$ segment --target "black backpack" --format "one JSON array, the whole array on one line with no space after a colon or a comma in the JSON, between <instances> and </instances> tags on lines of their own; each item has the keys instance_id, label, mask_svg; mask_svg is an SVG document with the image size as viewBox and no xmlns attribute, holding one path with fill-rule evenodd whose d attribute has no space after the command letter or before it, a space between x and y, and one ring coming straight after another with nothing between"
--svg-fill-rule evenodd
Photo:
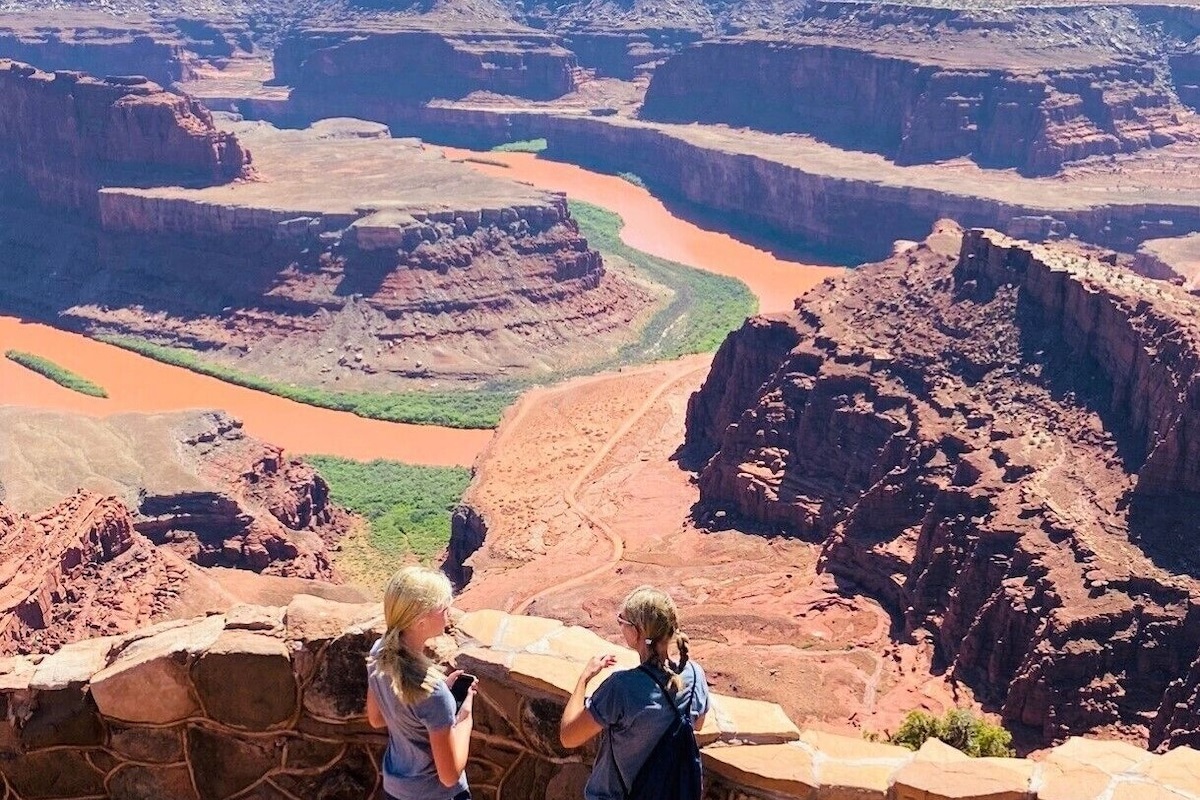
<instances>
[{"instance_id":1,"label":"black backpack","mask_svg":"<svg viewBox=\"0 0 1200 800\"><path fill-rule=\"evenodd\" d=\"M690 720L683 715L667 688L650 669L641 664L640 669L650 676L663 692L664 698L674 713L670 726L657 742L633 780L632 786L627 787L610 745L610 753L616 773L626 800L700 800L702 793L702 773L700 752ZM693 681L685 708L690 708L695 692L695 674L693 666Z\"/></svg>"}]
</instances>

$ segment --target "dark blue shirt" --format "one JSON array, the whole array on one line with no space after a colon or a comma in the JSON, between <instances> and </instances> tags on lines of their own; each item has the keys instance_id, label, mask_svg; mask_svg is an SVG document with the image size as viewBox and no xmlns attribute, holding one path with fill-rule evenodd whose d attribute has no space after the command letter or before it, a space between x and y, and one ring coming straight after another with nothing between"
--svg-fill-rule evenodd
<instances>
[{"instance_id":1,"label":"dark blue shirt","mask_svg":"<svg viewBox=\"0 0 1200 800\"><path fill-rule=\"evenodd\" d=\"M603 726L597 757L584 792L585 800L624 800L621 784L613 768L613 754L627 787L631 786L639 770L674 718L663 692L651 677L640 669L635 668L612 673L587 701L587 708L597 722ZM693 723L697 717L707 713L709 706L709 690L703 670L695 661L688 661L681 675L685 686L675 696L676 707ZM659 672L660 681L667 682L667 673Z\"/></svg>"}]
</instances>

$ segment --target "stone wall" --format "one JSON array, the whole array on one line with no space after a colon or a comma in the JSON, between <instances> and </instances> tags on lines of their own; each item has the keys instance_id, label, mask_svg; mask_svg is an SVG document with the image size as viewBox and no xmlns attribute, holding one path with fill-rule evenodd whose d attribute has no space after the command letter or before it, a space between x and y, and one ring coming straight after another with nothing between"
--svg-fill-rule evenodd
<instances>
[{"instance_id":1,"label":"stone wall","mask_svg":"<svg viewBox=\"0 0 1200 800\"><path fill-rule=\"evenodd\" d=\"M365 721L365 652L383 628L376 604L339 604L300 594L286 607L239 606L222 615L161 624L126 636L88 640L66 646L51 656L0 658L0 799L13 800L64 798L358 798L379 796L378 764L385 738ZM706 800L774 800L781 797L928 800L943 798L1113 798L1192 798L1200 789L1200 753L1184 747L1158 756L1124 743L1072 739L1035 761L999 758L971 759L935 741L914 754L899 747L797 728L776 705L729 696L716 696L700 736L706 773ZM599 651L618 651L618 667L632 666L636 657L587 631L552 620L485 610L459 616L453 634L437 641L436 651L448 664L469 669L481 677L469 775L475 796L485 800L580 797L595 747L565 751L557 743L557 720L585 659Z\"/></svg>"}]
</instances>

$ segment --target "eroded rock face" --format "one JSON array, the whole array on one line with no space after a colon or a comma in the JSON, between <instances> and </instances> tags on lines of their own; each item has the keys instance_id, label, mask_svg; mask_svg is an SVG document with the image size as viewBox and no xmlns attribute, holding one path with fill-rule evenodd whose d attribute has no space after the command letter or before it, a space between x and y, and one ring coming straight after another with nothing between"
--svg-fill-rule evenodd
<instances>
[{"instance_id":1,"label":"eroded rock face","mask_svg":"<svg viewBox=\"0 0 1200 800\"><path fill-rule=\"evenodd\" d=\"M170 115L189 102L155 90L117 100L119 108L158 104L171 122L196 131L190 142L217 160L221 146L249 139L260 152L257 179L208 186L156 187L127 171L107 176L103 189L81 165L94 155L136 153L142 129L155 135L155 153L170 154L174 128L158 132L154 120L138 121L138 130L99 127L94 137L41 140L30 127L7 127L15 151L41 154L15 160L8 175L0 171L0 188L12 201L29 192L53 207L12 203L0 223L0 234L20 256L0 261L1 292L9 309L94 330L144 336L218 352L216 359L251 373L299 384L392 390L400 381L442 377L476 382L510 370L545 371L617 348L629 338L629 325L654 301L649 292L621 276L606 273L600 255L588 247L568 209L565 197L478 175L411 140L392 140L383 126L333 119L298 132L257 124L228 124L237 131L210 131L207 112L192 120ZM25 97L30 113L61 122L60 94L73 78L30 75L22 79L57 86ZM96 219L82 222L72 212L92 208ZM192 158L186 147L172 164ZM115 87L80 78L85 86Z\"/></svg>"},{"instance_id":2,"label":"eroded rock face","mask_svg":"<svg viewBox=\"0 0 1200 800\"><path fill-rule=\"evenodd\" d=\"M107 78L102 80L70 72L45 73L19 62L0 60L0 101L11 111L0 124L0 138L4 155L0 157L0 196L10 200L28 198L45 206L98 215L97 189L101 186L124 183L139 185L223 183L248 174L250 156L231 134L216 130L206 109L183 96L171 94L142 78Z\"/></svg>"},{"instance_id":3,"label":"eroded rock face","mask_svg":"<svg viewBox=\"0 0 1200 800\"><path fill-rule=\"evenodd\" d=\"M884 600L905 632L931 631L942 663L983 698L1001 705L1005 718L1049 742L1075 732L1101 730L1168 741L1160 731L1167 716L1176 737L1200 728L1200 719L1165 700L1187 690L1177 680L1197 658L1195 549L1196 458L1191 452L1196 403L1191 399L1200 343L1197 299L1174 286L1136 276L1081 250L1028 245L991 232L942 226L922 246L813 290L786 319L752 322L725 342L707 382L689 406L688 442L702 455L713 454L699 476L702 501L710 510L726 510L777 532L823 541L821 566ZM739 364L736 353L750 349L773 326L788 326L795 345L773 364Z\"/></svg>"},{"instance_id":4,"label":"eroded rock face","mask_svg":"<svg viewBox=\"0 0 1200 800\"><path fill-rule=\"evenodd\" d=\"M328 550L352 525L349 515L329 502L329 487L311 467L243 434L240 422L218 413L124 415L104 420L11 408L0 413L0 431L8 447L0 462L0 482L6 495L0 516L0 602L0 651L46 652L83 637L124 633L150 621L225 605L242 598L289 596L313 580L335 581ZM204 571L207 567L233 568L214 578ZM65 497L48 505L46 497Z\"/></svg>"},{"instance_id":5,"label":"eroded rock face","mask_svg":"<svg viewBox=\"0 0 1200 800\"><path fill-rule=\"evenodd\" d=\"M513 26L511 30L436 30L379 25L372 27L301 29L283 40L274 53L276 79L295 87L297 97L328 102L350 95L382 96L394 101L422 102L431 98L458 98L477 90L537 99L557 98L575 88L576 56L563 47L557 36Z\"/></svg>"},{"instance_id":6,"label":"eroded rock face","mask_svg":"<svg viewBox=\"0 0 1200 800\"><path fill-rule=\"evenodd\" d=\"M676 54L654 73L642 112L645 118L673 122L720 122L772 131L810 133L837 146L879 152L901 164L925 163L967 155L985 167L1014 168L1031 175L1055 173L1062 164L1094 155L1107 155L1200 140L1200 124L1175 95L1164 88L1154 68L1135 58L1116 59L1097 52L1092 63L1057 67L1047 65L993 66L984 54L977 65L948 63L863 47L742 37L701 43ZM721 81L705 80L703 76L720 73Z\"/></svg>"},{"instance_id":7,"label":"eroded rock face","mask_svg":"<svg viewBox=\"0 0 1200 800\"><path fill-rule=\"evenodd\" d=\"M25 516L0 505L0 541L5 557L0 582L0 651L39 651L99 633L118 633L148 622L156 612L162 612L183 581L184 572L155 557L153 545L135 533L131 511L117 499L82 492L37 515ZM147 594L126 590L133 583L155 587Z\"/></svg>"}]
</instances>

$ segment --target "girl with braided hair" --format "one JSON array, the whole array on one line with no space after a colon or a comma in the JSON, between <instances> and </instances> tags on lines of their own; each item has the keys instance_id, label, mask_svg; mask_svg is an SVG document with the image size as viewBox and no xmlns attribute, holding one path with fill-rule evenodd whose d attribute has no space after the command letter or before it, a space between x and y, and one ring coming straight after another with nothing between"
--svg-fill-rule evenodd
<instances>
[{"instance_id":1,"label":"girl with braided hair","mask_svg":"<svg viewBox=\"0 0 1200 800\"><path fill-rule=\"evenodd\" d=\"M382 764L383 786L387 800L469 800L470 796L464 774L473 722L472 714L474 685L459 708L449 688L461 671L445 676L425 654L425 643L446 630L453 589L447 577L439 571L411 565L396 572L386 587L383 606L387 631L372 647L368 659L367 719L373 727L388 729L388 744Z\"/></svg>"},{"instance_id":2,"label":"girl with braided hair","mask_svg":"<svg viewBox=\"0 0 1200 800\"><path fill-rule=\"evenodd\" d=\"M611 673L585 701L586 686L599 672L617 663L614 654L594 656L586 665L567 704L560 726L560 740L566 748L578 747L600 734L599 750L584 793L585 800L624 800L630 793L629 789L654 747L676 719L676 709L696 730L701 727L709 705L709 693L705 675L699 664L689 658L687 637L679 629L676 606L668 594L646 585L633 590L624 600L617 621L626 643L639 653L641 664L636 668ZM678 660L671 660L667 649L673 641L678 649Z\"/></svg>"}]
</instances>

